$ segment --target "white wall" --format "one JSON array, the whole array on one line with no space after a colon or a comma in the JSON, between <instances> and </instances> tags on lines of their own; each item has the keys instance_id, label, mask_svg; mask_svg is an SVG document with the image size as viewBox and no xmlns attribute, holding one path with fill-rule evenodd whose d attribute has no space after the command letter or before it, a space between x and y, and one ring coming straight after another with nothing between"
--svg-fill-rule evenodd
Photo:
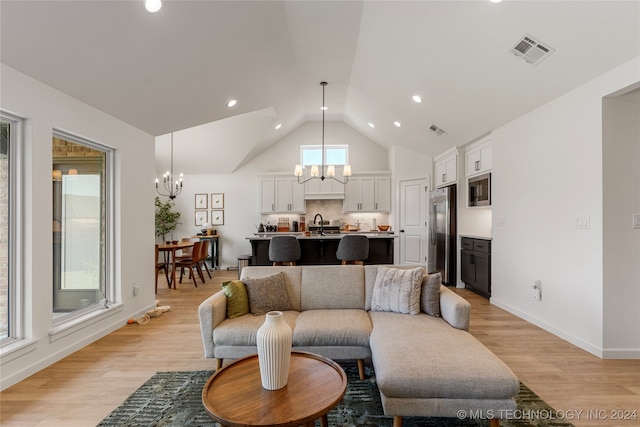
<instances>
[{"instance_id":1,"label":"white wall","mask_svg":"<svg viewBox=\"0 0 640 427\"><path fill-rule=\"evenodd\" d=\"M21 347L2 348L0 361L2 373L1 384L2 389L30 375L125 324L128 318L146 311L154 304L153 236L154 232L153 219L153 171L154 141L153 137L10 68L2 65L0 108L26 119L24 146L24 212L23 217L24 267L19 285L23 287L25 299L24 323L25 329ZM115 282L121 307L80 326L52 336L52 222L51 218L52 206L51 182L52 156L51 151L52 131L55 127L115 148L116 178L115 184L116 258ZM138 297L132 297L131 282L136 282L142 289Z\"/></svg>"},{"instance_id":2,"label":"white wall","mask_svg":"<svg viewBox=\"0 0 640 427\"><path fill-rule=\"evenodd\" d=\"M604 217L603 247L604 257L603 285L604 311L604 347L605 357L616 358L640 357L640 229L632 229L632 214L640 214L640 88L633 92L620 96L605 98L603 102L603 137L604 201L603 205Z\"/></svg>"},{"instance_id":3,"label":"white wall","mask_svg":"<svg viewBox=\"0 0 640 427\"><path fill-rule=\"evenodd\" d=\"M492 302L599 356L603 356L603 184L602 97L639 81L640 58L636 58L493 132L493 189ZM535 280L542 280L542 302L532 299L532 285ZM577 215L590 217L590 229L578 229L573 226ZM504 217L504 226L498 226L496 218Z\"/></svg>"},{"instance_id":4,"label":"white wall","mask_svg":"<svg viewBox=\"0 0 640 427\"><path fill-rule=\"evenodd\" d=\"M181 214L181 223L175 233L177 239L199 231L194 222L194 194L200 193L224 192L225 206L225 225L216 228L220 234L220 246L221 264L223 268L237 266L237 256L251 252L251 247L246 238L256 231L261 219L259 186L257 178L258 174L275 172L293 175L293 170L296 164L300 163L300 145L321 143L321 122L306 122L262 153L231 174L186 175L183 193L175 199L177 209ZM370 140L343 122L325 122L325 144L349 144L349 159L354 174L375 171L389 171L388 153L386 149Z\"/></svg>"}]
</instances>

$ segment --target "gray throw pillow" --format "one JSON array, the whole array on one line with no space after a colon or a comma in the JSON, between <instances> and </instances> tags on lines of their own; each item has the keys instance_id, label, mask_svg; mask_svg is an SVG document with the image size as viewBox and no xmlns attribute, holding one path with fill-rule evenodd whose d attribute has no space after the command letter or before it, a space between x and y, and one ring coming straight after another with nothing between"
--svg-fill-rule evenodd
<instances>
[{"instance_id":1,"label":"gray throw pillow","mask_svg":"<svg viewBox=\"0 0 640 427\"><path fill-rule=\"evenodd\" d=\"M436 317L440 317L440 297L441 273L432 273L425 277L422 284L421 299L422 310L427 314Z\"/></svg>"},{"instance_id":2,"label":"gray throw pillow","mask_svg":"<svg viewBox=\"0 0 640 427\"><path fill-rule=\"evenodd\" d=\"M260 315L265 314L270 311L284 311L291 310L290 302L286 288L284 276L281 272L274 275L258 278L244 278L243 280L247 293L250 311L254 315Z\"/></svg>"},{"instance_id":3,"label":"gray throw pillow","mask_svg":"<svg viewBox=\"0 0 640 427\"><path fill-rule=\"evenodd\" d=\"M387 267L379 267L375 281L372 296L371 311L379 311L394 312L408 314L420 314L420 294L424 269L421 267L410 269L406 269Z\"/></svg>"}]
</instances>

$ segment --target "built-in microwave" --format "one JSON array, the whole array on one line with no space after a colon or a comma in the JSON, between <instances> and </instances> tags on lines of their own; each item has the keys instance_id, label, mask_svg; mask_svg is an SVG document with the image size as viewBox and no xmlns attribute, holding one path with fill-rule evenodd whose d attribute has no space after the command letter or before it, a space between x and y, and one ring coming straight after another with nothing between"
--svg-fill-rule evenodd
<instances>
[{"instance_id":1,"label":"built-in microwave","mask_svg":"<svg viewBox=\"0 0 640 427\"><path fill-rule=\"evenodd\" d=\"M483 206L491 206L491 173L487 173L479 176L469 178L468 183L468 207Z\"/></svg>"}]
</instances>

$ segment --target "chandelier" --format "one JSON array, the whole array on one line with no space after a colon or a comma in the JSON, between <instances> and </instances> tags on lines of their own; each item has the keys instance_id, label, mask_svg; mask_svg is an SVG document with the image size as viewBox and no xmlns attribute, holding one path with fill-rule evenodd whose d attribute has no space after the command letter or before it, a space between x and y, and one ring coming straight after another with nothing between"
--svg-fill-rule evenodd
<instances>
[{"instance_id":1,"label":"chandelier","mask_svg":"<svg viewBox=\"0 0 640 427\"><path fill-rule=\"evenodd\" d=\"M323 95L322 102L322 145L321 164L320 168L316 165L312 165L309 178L301 180L304 175L302 165L299 164L295 166L294 174L297 178L299 184L303 184L313 179L319 179L323 181L327 178L340 182L342 184L346 184L348 181L348 177L351 176L351 166L347 164L344 165L343 173L344 181L341 180L335 177L335 169L334 165L328 165L326 171L326 177L325 174L325 143L324 139L325 133L325 112L326 108L325 103L325 88L328 82L321 82Z\"/></svg>"},{"instance_id":2,"label":"chandelier","mask_svg":"<svg viewBox=\"0 0 640 427\"><path fill-rule=\"evenodd\" d=\"M176 196L180 194L183 188L183 174L180 172L179 179L175 179L175 184L174 182L173 159L173 131L171 134L171 147L170 166L170 170L166 172L163 176L163 190L165 190L166 194L161 191L159 184L159 180L157 178L155 181L156 190L160 195L168 197L172 200L176 198Z\"/></svg>"}]
</instances>

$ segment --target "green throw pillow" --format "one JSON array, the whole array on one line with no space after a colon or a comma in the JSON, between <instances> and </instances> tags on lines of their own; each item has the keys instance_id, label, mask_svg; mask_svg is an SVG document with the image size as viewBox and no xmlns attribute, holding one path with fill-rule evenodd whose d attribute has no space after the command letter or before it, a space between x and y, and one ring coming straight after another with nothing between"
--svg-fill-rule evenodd
<instances>
[{"instance_id":1,"label":"green throw pillow","mask_svg":"<svg viewBox=\"0 0 640 427\"><path fill-rule=\"evenodd\" d=\"M221 286L227 297L227 317L231 319L233 318L242 316L249 313L249 304L245 284L239 280L234 280L230 281L222 282Z\"/></svg>"}]
</instances>

